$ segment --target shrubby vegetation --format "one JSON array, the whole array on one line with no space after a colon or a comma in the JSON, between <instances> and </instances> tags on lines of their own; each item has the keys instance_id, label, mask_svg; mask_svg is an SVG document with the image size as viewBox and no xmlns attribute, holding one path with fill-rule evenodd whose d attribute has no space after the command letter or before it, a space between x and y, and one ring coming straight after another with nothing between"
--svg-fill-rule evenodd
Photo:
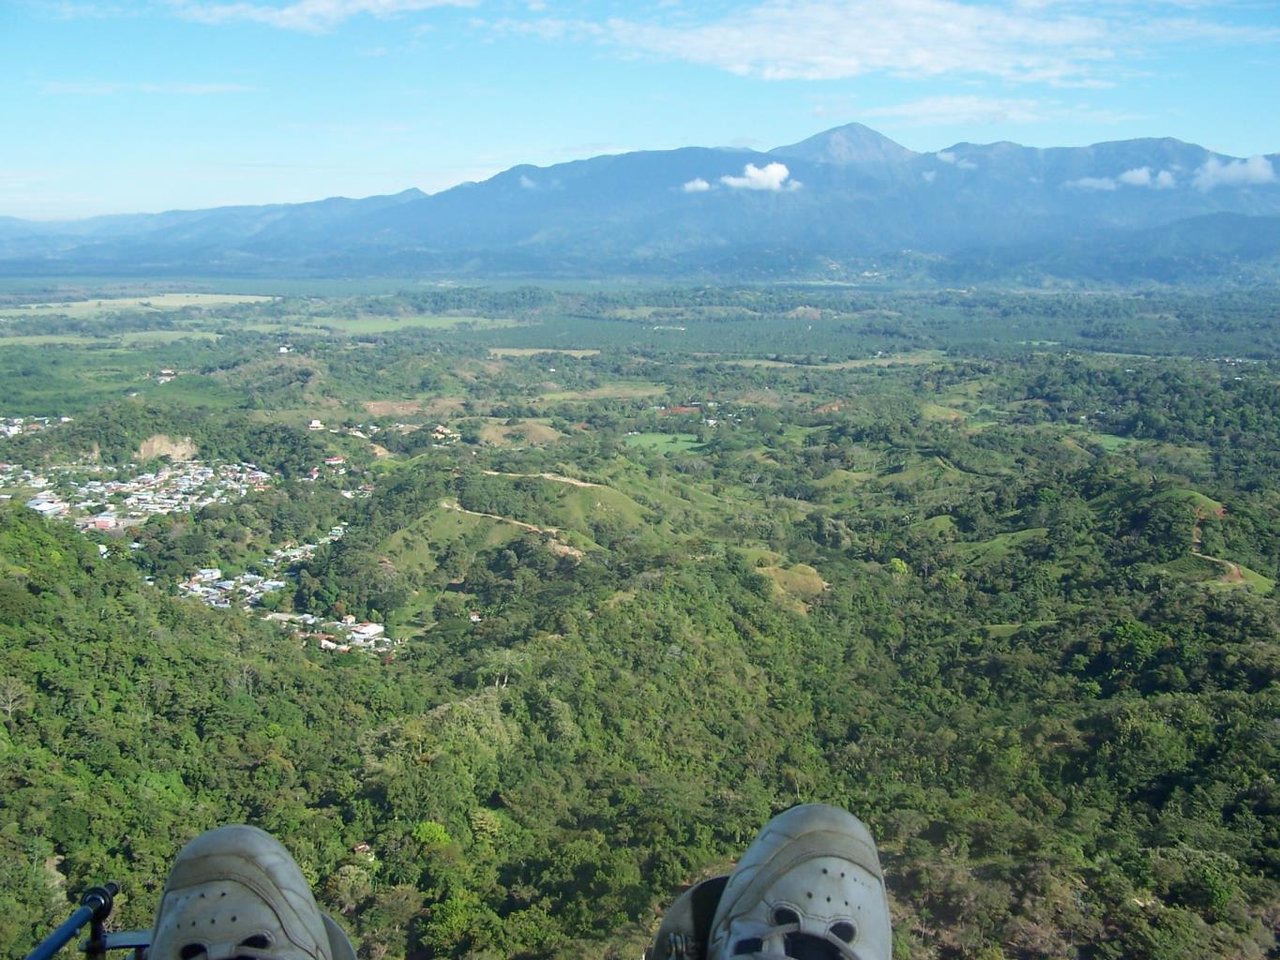
<instances>
[{"instance_id":1,"label":"shrubby vegetation","mask_svg":"<svg viewBox=\"0 0 1280 960\"><path fill-rule=\"evenodd\" d=\"M378 298L387 314L508 312L515 327L386 331L299 339L287 367L312 374L260 380L253 404L208 405L209 392L147 394L6 447L3 458L58 458L88 449L122 461L152 431L194 436L205 455L253 460L285 475L351 439L305 432L307 417L381 423L384 458L343 446L372 496L346 500L331 485L294 482L194 517L153 521L139 532L140 551L96 544L14 505L0 512L0 855L3 941L22 953L88 883L124 879L121 923L146 926L169 859L183 841L213 823L248 819L280 834L368 958L636 956L660 907L699 874L727 867L769 815L801 800L827 800L857 811L879 836L894 898L896 957L1262 958L1272 953L1280 885L1280 683L1274 351L1229 347L1264 330L1261 295L1211 305L1166 293L1145 298L948 294L905 297L809 289L612 294L454 293ZM286 607L383 619L402 642L388 658L322 654L239 612L216 613L167 595L172 579L195 564L251 565L270 545L309 539L341 520L350 530L300 570ZM1014 343L1034 332L1098 329L1100 345L1168 343L1171 322L1190 331L1191 354L1252 353L1258 362L1083 354ZM229 332L208 362L212 382L247 384L262 368L262 352ZM283 302L270 309L318 319L326 305ZM352 301L352 323L375 313L372 301ZM528 353L551 344L601 353Z\"/></svg>"}]
</instances>

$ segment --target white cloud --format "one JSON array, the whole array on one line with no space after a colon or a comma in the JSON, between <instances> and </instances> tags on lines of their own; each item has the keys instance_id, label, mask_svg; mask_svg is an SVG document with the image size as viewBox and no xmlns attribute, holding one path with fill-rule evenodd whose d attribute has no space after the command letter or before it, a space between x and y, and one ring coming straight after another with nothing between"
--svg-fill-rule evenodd
<instances>
[{"instance_id":1,"label":"white cloud","mask_svg":"<svg viewBox=\"0 0 1280 960\"><path fill-rule=\"evenodd\" d=\"M1068 188L1092 191L1112 192L1124 187L1129 187L1162 190L1174 188L1177 180L1171 171L1165 169L1155 174L1149 166L1128 169L1116 177L1085 177L1065 182L1064 186Z\"/></svg>"},{"instance_id":2,"label":"white cloud","mask_svg":"<svg viewBox=\"0 0 1280 960\"><path fill-rule=\"evenodd\" d=\"M1145 187L1151 185L1152 181L1151 168L1148 166L1127 170L1116 178L1119 183L1131 186Z\"/></svg>"},{"instance_id":3,"label":"white cloud","mask_svg":"<svg viewBox=\"0 0 1280 960\"><path fill-rule=\"evenodd\" d=\"M1172 45L1198 42L1258 46L1280 40L1280 29L1235 26L1210 19L1223 16L1215 4L1193 17L1155 3L1068 3L1003 0L747 0L708 20L695 4L650 5L642 18L498 20L488 25L496 30L559 39L577 39L607 43L629 51L647 52L763 79L837 80L878 73L916 79L956 74L1084 87L1107 87L1130 75L1134 57ZM1009 100L1004 109L1025 109Z\"/></svg>"},{"instance_id":4,"label":"white cloud","mask_svg":"<svg viewBox=\"0 0 1280 960\"><path fill-rule=\"evenodd\" d=\"M1276 175L1270 160L1263 156L1255 156L1247 159L1222 161L1215 157L1211 157L1195 172L1193 183L1196 188L1202 191L1207 191L1220 186L1243 186L1276 183Z\"/></svg>"},{"instance_id":5,"label":"white cloud","mask_svg":"<svg viewBox=\"0 0 1280 960\"><path fill-rule=\"evenodd\" d=\"M960 125L968 127L1004 124L1033 124L1068 121L1116 124L1132 120L1130 116L1081 104L1064 103L1056 99L994 98L965 94L928 97L908 102L861 109L857 114L867 117L887 117L909 126Z\"/></svg>"},{"instance_id":6,"label":"white cloud","mask_svg":"<svg viewBox=\"0 0 1280 960\"><path fill-rule=\"evenodd\" d=\"M519 179L519 185L524 189L529 190L533 190L537 189L537 183L526 175L522 174Z\"/></svg>"},{"instance_id":7,"label":"white cloud","mask_svg":"<svg viewBox=\"0 0 1280 960\"><path fill-rule=\"evenodd\" d=\"M1108 177L1086 177L1066 182L1065 187L1091 191L1114 191L1118 189L1118 184L1115 179Z\"/></svg>"},{"instance_id":8,"label":"white cloud","mask_svg":"<svg viewBox=\"0 0 1280 960\"><path fill-rule=\"evenodd\" d=\"M1151 167L1145 166L1125 171L1116 178L1118 183L1128 186L1141 187L1155 189L1171 189L1175 184L1174 174L1166 169L1153 174Z\"/></svg>"},{"instance_id":9,"label":"white cloud","mask_svg":"<svg viewBox=\"0 0 1280 960\"><path fill-rule=\"evenodd\" d=\"M799 189L801 185L798 181L790 180L790 172L784 164L774 161L761 168L749 163L745 166L743 176L722 176L719 181L730 188L781 192Z\"/></svg>"},{"instance_id":10,"label":"white cloud","mask_svg":"<svg viewBox=\"0 0 1280 960\"><path fill-rule=\"evenodd\" d=\"M765 79L831 80L882 72L918 77L963 72L1014 79L1081 80L1089 73L1088 64L1104 61L1107 24L1099 18L1018 10L997 5L937 0L765 0L707 24L671 26L615 19L607 23L614 42Z\"/></svg>"},{"instance_id":11,"label":"white cloud","mask_svg":"<svg viewBox=\"0 0 1280 960\"><path fill-rule=\"evenodd\" d=\"M913 125L932 125L940 123L957 124L968 126L1008 123L1031 123L1046 120L1046 112L1042 104L1032 99L997 99L968 95L946 95L926 98L906 103L872 108L861 111L864 116L896 118Z\"/></svg>"},{"instance_id":12,"label":"white cloud","mask_svg":"<svg viewBox=\"0 0 1280 960\"><path fill-rule=\"evenodd\" d=\"M944 163L955 166L959 169L968 170L972 170L977 168L977 164L967 159L958 157L953 151L940 151L933 155L936 159Z\"/></svg>"},{"instance_id":13,"label":"white cloud","mask_svg":"<svg viewBox=\"0 0 1280 960\"><path fill-rule=\"evenodd\" d=\"M711 188L711 183L700 177L686 182L681 186L684 193L696 193L709 191Z\"/></svg>"},{"instance_id":14,"label":"white cloud","mask_svg":"<svg viewBox=\"0 0 1280 960\"><path fill-rule=\"evenodd\" d=\"M182 17L202 23L217 24L238 21L255 22L278 28L314 32L326 30L356 16L365 15L381 18L446 6L472 7L479 0L297 0L282 4L255 2L209 2L205 0L172 0L173 9Z\"/></svg>"},{"instance_id":15,"label":"white cloud","mask_svg":"<svg viewBox=\"0 0 1280 960\"><path fill-rule=\"evenodd\" d=\"M928 183L932 183L936 177L937 172L933 170L925 171L921 174L923 180Z\"/></svg>"}]
</instances>

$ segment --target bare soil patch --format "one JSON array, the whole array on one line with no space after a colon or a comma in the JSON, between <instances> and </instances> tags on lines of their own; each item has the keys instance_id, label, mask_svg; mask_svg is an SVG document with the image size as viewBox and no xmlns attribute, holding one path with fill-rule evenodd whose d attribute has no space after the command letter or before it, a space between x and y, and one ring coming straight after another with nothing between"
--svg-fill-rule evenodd
<instances>
[{"instance_id":1,"label":"bare soil patch","mask_svg":"<svg viewBox=\"0 0 1280 960\"><path fill-rule=\"evenodd\" d=\"M164 434L156 434L141 443L136 457L142 461L153 459L159 457L168 457L172 460L178 461L194 459L198 451L196 446L191 437L186 437L175 440Z\"/></svg>"},{"instance_id":2,"label":"bare soil patch","mask_svg":"<svg viewBox=\"0 0 1280 960\"><path fill-rule=\"evenodd\" d=\"M576 560L581 560L585 555L583 551L570 545L554 540L548 543L548 549L554 554L558 556L566 556L571 557Z\"/></svg>"},{"instance_id":3,"label":"bare soil patch","mask_svg":"<svg viewBox=\"0 0 1280 960\"><path fill-rule=\"evenodd\" d=\"M405 416L422 412L423 407L420 401L365 401L363 405L366 412L373 416Z\"/></svg>"}]
</instances>

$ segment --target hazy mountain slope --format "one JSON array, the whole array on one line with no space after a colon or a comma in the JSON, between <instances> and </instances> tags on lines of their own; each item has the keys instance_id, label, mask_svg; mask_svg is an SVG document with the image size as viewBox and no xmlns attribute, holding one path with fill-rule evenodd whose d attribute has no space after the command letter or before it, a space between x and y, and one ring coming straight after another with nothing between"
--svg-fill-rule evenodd
<instances>
[{"instance_id":1,"label":"hazy mountain slope","mask_svg":"<svg viewBox=\"0 0 1280 960\"><path fill-rule=\"evenodd\" d=\"M737 277L855 275L882 258L907 252L948 259L953 275L970 262L1025 265L1032 250L1040 269L1067 277L1080 249L1117 247L1138 239L1135 233L1213 215L1236 215L1232 231L1211 230L1197 241L1182 227L1175 243L1201 247L1210 264L1238 263L1268 249L1266 218L1280 216L1277 156L1239 160L1172 139L1118 141L1079 148L1034 149L1010 143L961 144L933 154L916 154L860 124L850 124L765 153L744 150L693 148L603 156L542 168L525 165L429 196L413 189L389 197L97 218L76 223L0 222L0 273L117 272L187 272L343 274L494 273L561 275L651 273ZM1114 279L1145 278L1142 256L1126 256Z\"/></svg>"}]
</instances>

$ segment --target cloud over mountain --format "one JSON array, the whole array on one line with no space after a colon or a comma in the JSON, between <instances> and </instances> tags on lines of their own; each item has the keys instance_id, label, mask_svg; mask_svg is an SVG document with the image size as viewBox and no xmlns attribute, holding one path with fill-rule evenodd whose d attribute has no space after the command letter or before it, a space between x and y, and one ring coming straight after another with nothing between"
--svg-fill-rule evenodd
<instances>
[{"instance_id":1,"label":"cloud over mountain","mask_svg":"<svg viewBox=\"0 0 1280 960\"><path fill-rule=\"evenodd\" d=\"M1143 166L1126 171L1117 177L1118 182L1124 185L1157 189L1169 189L1173 187L1176 181L1172 172L1168 170L1162 170L1153 175L1152 170L1149 166Z\"/></svg>"},{"instance_id":2,"label":"cloud over mountain","mask_svg":"<svg viewBox=\"0 0 1280 960\"><path fill-rule=\"evenodd\" d=\"M1193 181L1194 186L1201 191L1208 191L1221 186L1242 186L1268 184L1276 182L1276 174L1271 162L1266 156L1257 156L1246 159L1224 161L1212 156L1196 171Z\"/></svg>"},{"instance_id":3,"label":"cloud over mountain","mask_svg":"<svg viewBox=\"0 0 1280 960\"><path fill-rule=\"evenodd\" d=\"M799 189L802 184L790 178L790 171L786 165L775 161L760 167L747 163L742 176L722 176L719 181L726 186L735 189L759 190L780 192Z\"/></svg>"}]
</instances>

